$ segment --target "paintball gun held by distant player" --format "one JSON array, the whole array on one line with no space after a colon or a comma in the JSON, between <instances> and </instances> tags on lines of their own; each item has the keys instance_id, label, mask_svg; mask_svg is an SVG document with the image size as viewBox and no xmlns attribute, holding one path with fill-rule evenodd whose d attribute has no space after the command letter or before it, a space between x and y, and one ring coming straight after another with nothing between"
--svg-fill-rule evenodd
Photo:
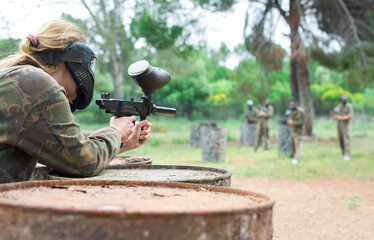
<instances>
[{"instance_id":1,"label":"paintball gun held by distant player","mask_svg":"<svg viewBox=\"0 0 374 240\"><path fill-rule=\"evenodd\" d=\"M333 115L339 115L339 108L337 107L336 106L333 110Z\"/></svg>"},{"instance_id":2,"label":"paintball gun held by distant player","mask_svg":"<svg viewBox=\"0 0 374 240\"><path fill-rule=\"evenodd\" d=\"M109 93L102 93L101 98L103 99L97 99L96 102L100 109L104 109L106 112L118 117L135 115L136 116L140 116L140 121L145 120L147 116L154 114L159 114L176 115L176 109L172 108L157 106L151 101L151 94L155 91L163 87L170 82L171 78L170 74L161 68L152 67L146 60L141 60L130 65L128 69L128 73L137 85L141 87L143 92L142 100L141 102L137 102L132 99L128 101L119 99L111 99Z\"/></svg>"}]
</instances>

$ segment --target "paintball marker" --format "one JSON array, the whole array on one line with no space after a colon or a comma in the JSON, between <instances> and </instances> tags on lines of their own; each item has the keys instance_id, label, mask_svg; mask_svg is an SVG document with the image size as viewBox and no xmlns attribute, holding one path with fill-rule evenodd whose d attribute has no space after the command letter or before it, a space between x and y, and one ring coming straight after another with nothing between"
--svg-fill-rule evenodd
<instances>
[{"instance_id":1,"label":"paintball marker","mask_svg":"<svg viewBox=\"0 0 374 240\"><path fill-rule=\"evenodd\" d=\"M278 122L283 125L287 125L288 118L289 120L291 115L291 110L289 109L287 109L284 114L284 116L281 121Z\"/></svg>"},{"instance_id":2,"label":"paintball marker","mask_svg":"<svg viewBox=\"0 0 374 240\"><path fill-rule=\"evenodd\" d=\"M96 102L100 109L104 109L106 112L118 117L135 115L136 116L140 116L140 121L145 120L147 116L154 114L159 114L176 115L176 109L172 108L157 106L151 101L151 94L155 91L163 87L170 82L171 78L168 72L160 68L153 67L145 60L141 60L130 65L128 69L128 73L137 85L141 87L144 94L141 98L142 102L137 102L132 99L128 101L119 99L111 99L109 93L102 93L101 98L103 99L97 99Z\"/></svg>"},{"instance_id":3,"label":"paintball marker","mask_svg":"<svg viewBox=\"0 0 374 240\"><path fill-rule=\"evenodd\" d=\"M335 115L339 115L339 108L337 107L335 107L333 111L334 116Z\"/></svg>"}]
</instances>

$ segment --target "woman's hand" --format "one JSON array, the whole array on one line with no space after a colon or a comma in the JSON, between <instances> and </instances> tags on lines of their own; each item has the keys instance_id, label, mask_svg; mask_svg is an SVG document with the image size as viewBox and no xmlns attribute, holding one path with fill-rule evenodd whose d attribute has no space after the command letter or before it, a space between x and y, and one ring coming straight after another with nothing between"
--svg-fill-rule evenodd
<instances>
[{"instance_id":1,"label":"woman's hand","mask_svg":"<svg viewBox=\"0 0 374 240\"><path fill-rule=\"evenodd\" d=\"M145 120L138 122L134 125L133 123L136 119L135 115L130 117L112 117L110 121L110 126L115 128L119 131L121 138L122 146L120 150L120 153L134 149L139 147L144 144L149 140L151 129L152 124Z\"/></svg>"}]
</instances>

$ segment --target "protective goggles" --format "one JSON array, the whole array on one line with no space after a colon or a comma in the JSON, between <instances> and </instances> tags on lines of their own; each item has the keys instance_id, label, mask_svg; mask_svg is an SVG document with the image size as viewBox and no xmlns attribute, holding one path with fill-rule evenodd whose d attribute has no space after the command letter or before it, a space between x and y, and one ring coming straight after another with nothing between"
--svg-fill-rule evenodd
<instances>
[{"instance_id":1,"label":"protective goggles","mask_svg":"<svg viewBox=\"0 0 374 240\"><path fill-rule=\"evenodd\" d=\"M64 50L57 49L30 54L37 59L40 63L45 64L52 64L56 66L63 62L64 62L69 72L77 85L77 98L70 102L71 110L73 112L77 109L83 109L87 107L90 103L92 101L94 89L94 75L96 63L97 58L92 50L84 44L80 42L73 42Z\"/></svg>"}]
</instances>

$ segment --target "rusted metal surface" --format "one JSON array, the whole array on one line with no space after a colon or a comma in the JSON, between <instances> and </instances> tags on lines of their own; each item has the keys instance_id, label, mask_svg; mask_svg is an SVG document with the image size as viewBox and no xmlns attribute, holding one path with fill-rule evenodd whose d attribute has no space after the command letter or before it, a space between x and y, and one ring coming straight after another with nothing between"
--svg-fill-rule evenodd
<instances>
[{"instance_id":1,"label":"rusted metal surface","mask_svg":"<svg viewBox=\"0 0 374 240\"><path fill-rule=\"evenodd\" d=\"M117 156L111 161L109 166L114 166L133 165L150 165L152 164L152 160L153 159L144 157L126 156Z\"/></svg>"},{"instance_id":2,"label":"rusted metal surface","mask_svg":"<svg viewBox=\"0 0 374 240\"><path fill-rule=\"evenodd\" d=\"M107 169L103 170L98 176L83 179L87 180L91 179L98 180L118 180L141 181L179 182L222 186L231 187L231 173L228 171L223 169L203 167L193 166L165 165L109 165ZM55 174L50 174L48 179L59 180L67 180L72 178L63 177Z\"/></svg>"},{"instance_id":3,"label":"rusted metal surface","mask_svg":"<svg viewBox=\"0 0 374 240\"><path fill-rule=\"evenodd\" d=\"M273 234L272 219L272 212L274 201L266 195L242 190L216 186L204 186L205 190L209 191L260 199L259 204L249 205L239 209L221 211L197 210L192 209L182 212L163 212L155 210L148 212L128 212L124 210L83 210L75 208L63 208L45 207L36 205L28 206L20 205L11 201L0 198L0 239L22 239L26 240L33 239L68 239L72 240L121 239L130 239L134 240L147 239L155 240L166 239L192 239L237 240L258 239L265 240L272 239ZM147 186L197 190L202 189L201 185L194 184L126 181L119 181L66 180L62 181L41 181L14 183L0 185L0 193L11 190L38 187L42 186L49 187L76 185L93 186Z\"/></svg>"},{"instance_id":4,"label":"rusted metal surface","mask_svg":"<svg viewBox=\"0 0 374 240\"><path fill-rule=\"evenodd\" d=\"M128 156L116 156L110 163L110 167L108 168L115 167L120 167L126 165L150 165L152 164L152 160L153 159L144 157ZM29 180L32 181L45 180L49 180L52 178L48 175L54 170L44 165L37 163L37 164Z\"/></svg>"}]
</instances>

